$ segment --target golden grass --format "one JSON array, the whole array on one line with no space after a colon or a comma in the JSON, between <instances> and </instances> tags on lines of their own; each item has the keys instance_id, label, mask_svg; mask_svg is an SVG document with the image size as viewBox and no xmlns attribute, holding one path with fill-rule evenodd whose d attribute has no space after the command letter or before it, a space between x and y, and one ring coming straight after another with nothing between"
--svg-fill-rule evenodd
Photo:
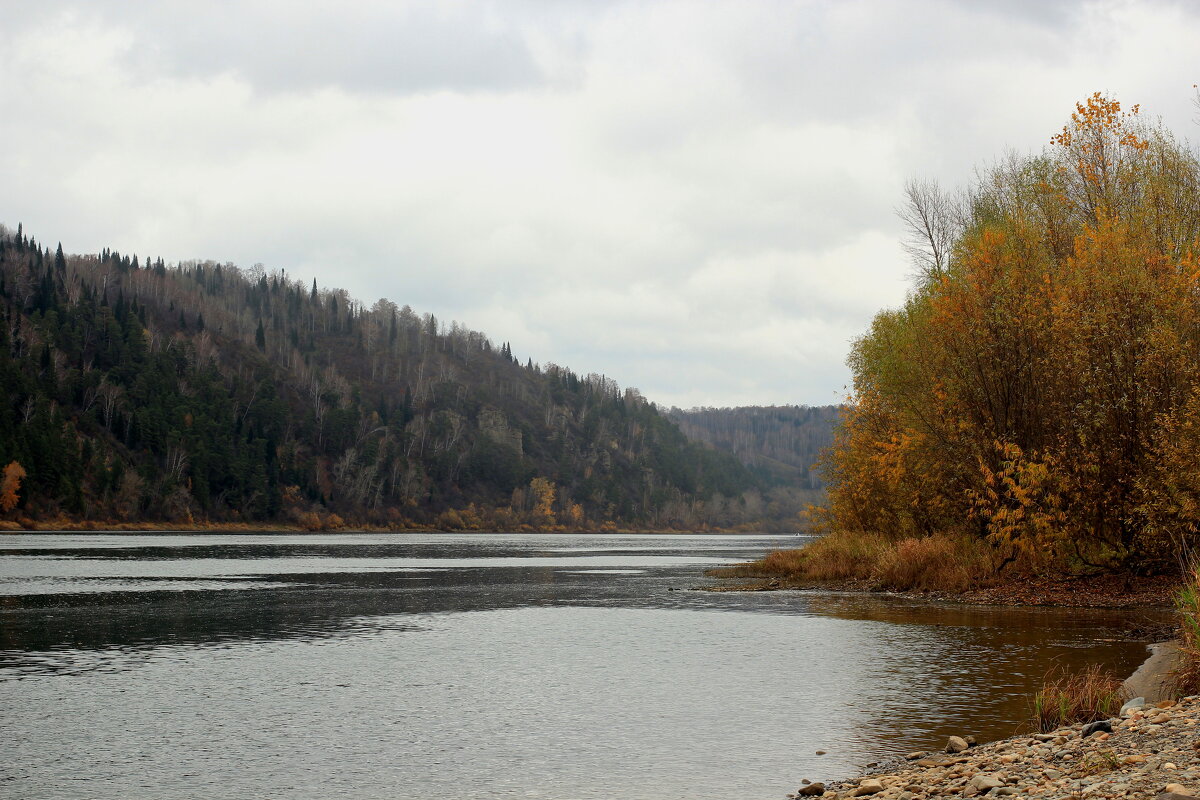
<instances>
[{"instance_id":1,"label":"golden grass","mask_svg":"<svg viewBox=\"0 0 1200 800\"><path fill-rule=\"evenodd\" d=\"M923 538L906 538L896 543L883 554L876 565L876 580L882 588L904 591L942 591L961 592L984 585L995 577L996 563L994 552L989 546L974 539L946 536L932 536Z\"/></svg>"},{"instance_id":2,"label":"golden grass","mask_svg":"<svg viewBox=\"0 0 1200 800\"><path fill-rule=\"evenodd\" d=\"M1194 561L1185 574L1187 579L1175 595L1175 604L1180 623L1179 650L1179 661L1170 676L1170 685L1174 693L1183 696L1200 693L1200 562Z\"/></svg>"},{"instance_id":3,"label":"golden grass","mask_svg":"<svg viewBox=\"0 0 1200 800\"><path fill-rule=\"evenodd\" d=\"M1033 697L1032 722L1035 728L1042 732L1050 732L1066 725L1091 722L1116 716L1127 697L1127 693L1120 679L1095 664L1073 674L1062 669L1053 670L1047 675L1043 687Z\"/></svg>"},{"instance_id":4,"label":"golden grass","mask_svg":"<svg viewBox=\"0 0 1200 800\"><path fill-rule=\"evenodd\" d=\"M757 561L709 571L712 576L738 578L777 578L796 583L810 582L853 581L867 583L877 588L898 591L947 591L958 592L985 585L994 578L996 569L994 553L987 545L974 540L946 535L891 541L880 535L838 532L817 539L801 549L776 551Z\"/></svg>"}]
</instances>

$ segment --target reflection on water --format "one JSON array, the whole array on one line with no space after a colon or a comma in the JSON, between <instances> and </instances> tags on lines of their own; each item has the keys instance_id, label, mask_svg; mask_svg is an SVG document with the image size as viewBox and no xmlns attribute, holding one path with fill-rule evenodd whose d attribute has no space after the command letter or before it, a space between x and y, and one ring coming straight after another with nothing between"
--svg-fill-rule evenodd
<instances>
[{"instance_id":1,"label":"reflection on water","mask_svg":"<svg viewBox=\"0 0 1200 800\"><path fill-rule=\"evenodd\" d=\"M370 534L346 536L26 535L0 537L0 785L15 796L87 796L496 797L784 797L800 780L843 777L868 761L942 744L951 732L991 738L1008 734L1025 714L1028 695L1051 666L1097 661L1130 673L1146 650L1124 634L1128 627L1161 614L967 607L821 592L711 593L692 591L707 564L751 558L796 539L780 537Z\"/></svg>"}]
</instances>

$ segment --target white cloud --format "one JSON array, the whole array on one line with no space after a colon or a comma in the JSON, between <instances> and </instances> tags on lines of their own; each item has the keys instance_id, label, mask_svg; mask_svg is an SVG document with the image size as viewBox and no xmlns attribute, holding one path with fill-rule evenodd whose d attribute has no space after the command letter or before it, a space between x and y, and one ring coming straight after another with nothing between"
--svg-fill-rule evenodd
<instances>
[{"instance_id":1,"label":"white cloud","mask_svg":"<svg viewBox=\"0 0 1200 800\"><path fill-rule=\"evenodd\" d=\"M903 300L907 270L893 213L906 175L930 175L955 185L1008 147L1034 151L1061 126L1075 101L1100 88L1143 106L1186 135L1191 127L1196 11L1184 3L777 2L497 2L316 4L172 2L142 5L45 0L14 5L0 34L0 177L10 189L2 220L74 251L118 250L175 259L200 257L285 268L294 275L344 287L369 304L381 295L512 342L518 356L607 374L666 404L829 402L841 396L847 348L879 308Z\"/></svg>"}]
</instances>

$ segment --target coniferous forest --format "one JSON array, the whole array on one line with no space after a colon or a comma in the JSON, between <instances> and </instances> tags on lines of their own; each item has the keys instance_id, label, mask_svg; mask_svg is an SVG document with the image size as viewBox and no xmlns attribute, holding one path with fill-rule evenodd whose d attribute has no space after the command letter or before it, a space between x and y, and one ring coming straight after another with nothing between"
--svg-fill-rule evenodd
<instances>
[{"instance_id":1,"label":"coniferous forest","mask_svg":"<svg viewBox=\"0 0 1200 800\"><path fill-rule=\"evenodd\" d=\"M655 528L796 528L813 488L806 479L748 469L736 455L690 439L654 404L602 374L579 375L561 366L518 360L507 343L497 345L483 334L382 299L368 309L342 290L319 288L279 272L197 260L170 265L106 249L98 254L65 255L60 244L54 252L19 229L0 231L0 462L0 513L7 524L279 524L317 529L350 525L480 530Z\"/></svg>"}]
</instances>

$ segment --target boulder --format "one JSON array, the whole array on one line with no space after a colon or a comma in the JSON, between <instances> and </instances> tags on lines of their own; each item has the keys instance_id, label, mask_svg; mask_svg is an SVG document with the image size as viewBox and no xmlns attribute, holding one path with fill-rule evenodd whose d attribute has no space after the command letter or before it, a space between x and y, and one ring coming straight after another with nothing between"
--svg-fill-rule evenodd
<instances>
[{"instance_id":1,"label":"boulder","mask_svg":"<svg viewBox=\"0 0 1200 800\"><path fill-rule=\"evenodd\" d=\"M948 739L945 751L948 753L958 753L967 750L969 746L968 742L963 738L956 736L952 736Z\"/></svg>"},{"instance_id":2,"label":"boulder","mask_svg":"<svg viewBox=\"0 0 1200 800\"><path fill-rule=\"evenodd\" d=\"M984 793L992 789L1000 787L1004 785L1004 781L994 776L982 773L975 775L968 784L980 793Z\"/></svg>"},{"instance_id":3,"label":"boulder","mask_svg":"<svg viewBox=\"0 0 1200 800\"><path fill-rule=\"evenodd\" d=\"M1129 700L1122 705L1119 712L1119 716L1123 717L1127 717L1145 705L1146 701L1144 697L1137 697Z\"/></svg>"},{"instance_id":4,"label":"boulder","mask_svg":"<svg viewBox=\"0 0 1200 800\"><path fill-rule=\"evenodd\" d=\"M797 795L802 796L819 796L825 793L825 785L821 782L813 782L802 787L798 790Z\"/></svg>"},{"instance_id":5,"label":"boulder","mask_svg":"<svg viewBox=\"0 0 1200 800\"><path fill-rule=\"evenodd\" d=\"M1101 732L1112 733L1112 726L1110 720L1101 720L1085 725L1082 729L1081 734L1082 738L1086 738L1096 733Z\"/></svg>"},{"instance_id":6,"label":"boulder","mask_svg":"<svg viewBox=\"0 0 1200 800\"><path fill-rule=\"evenodd\" d=\"M858 786L852 793L852 797L857 797L873 795L883 791L884 787L879 779L863 779Z\"/></svg>"}]
</instances>

